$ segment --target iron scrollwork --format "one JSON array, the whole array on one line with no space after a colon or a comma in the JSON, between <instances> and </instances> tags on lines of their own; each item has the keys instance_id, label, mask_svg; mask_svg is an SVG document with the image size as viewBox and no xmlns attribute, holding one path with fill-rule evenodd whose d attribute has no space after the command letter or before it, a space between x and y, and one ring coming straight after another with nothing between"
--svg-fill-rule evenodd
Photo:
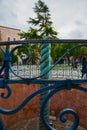
<instances>
[{"instance_id":1,"label":"iron scrollwork","mask_svg":"<svg viewBox=\"0 0 87 130\"><path fill-rule=\"evenodd\" d=\"M27 84L32 83L36 83L38 82L40 84L49 84L43 88L41 88L31 94L27 97L25 99L20 105L15 108L11 109L7 110L9 109L5 109L1 107L0 108L0 112L1 114L5 114L5 115L17 113L19 111L33 98L38 95L45 91L50 90L50 92L46 94L46 95L42 102L40 112L40 116L45 127L49 130L53 130L53 128L48 124L50 123L46 121L44 117L44 111L46 104L51 97L56 93L66 89L68 90L74 88L72 89L77 89L82 91L87 92L87 88L84 87L79 84L82 82L84 82L84 80L79 83L77 82L79 81L69 79L65 80L64 80L61 82L57 80L58 81L52 80L54 81L50 80L37 80L39 79L46 74L51 70L52 70L55 65L67 54L75 48L82 46L84 46L84 45L80 45L76 47L74 47L67 52L52 66L48 71L43 74L38 76L39 77L31 78L27 78L21 77L21 76L16 74L12 68L11 61L12 63L12 56L15 50L19 48L24 48L26 49L28 53L26 58L25 59L21 58L22 60L26 60L30 57L30 53L26 47L24 46L17 46L11 50L12 51L7 54L6 53L2 48L1 50L4 56L8 56L4 58L2 68L1 66L0 73L2 73L6 66L6 64L8 65L10 70L14 75L20 79L20 82L23 81L22 83L26 83ZM74 120L75 118L73 125L67 130L74 130L78 127L79 121L79 117L77 113L72 109L68 108L66 108L62 110L61 111L59 114L60 121L65 122L68 120L63 116L66 114L71 114L74 116ZM7 94L6 94L2 92L0 95L1 98L5 99L9 97L10 97L10 96L12 92L11 88L7 85L10 83L10 79L6 79L6 77L0 79L0 88L6 88L7 90ZM1 124L0 126L3 130L4 130L3 124L2 126ZM49 85L50 83L54 85ZM0 122L2 125L2 121L0 121ZM87 44L85 44L86 47L87 45ZM14 84L14 81L13 82Z\"/></svg>"},{"instance_id":2,"label":"iron scrollwork","mask_svg":"<svg viewBox=\"0 0 87 130\"><path fill-rule=\"evenodd\" d=\"M25 59L22 60L28 60L29 56L30 58L30 53L26 46L24 46L20 45L22 46L17 46L10 51L12 52L6 51L2 48L0 48L0 49L3 54L3 63L0 69L0 73L2 77L1 77L0 82L0 88L6 89L7 90L7 94L4 93L6 92L1 92L0 97L4 98L4 99L9 97L10 96L12 92L10 87L8 86L6 81L7 77L6 78L7 74L5 70L8 69L16 76L21 79L22 79L24 78L18 75L13 71L11 63L12 61L12 56L15 50L19 48L22 48L27 50L27 57L26 55ZM2 76L2 72L4 72L4 75ZM9 68L6 68L7 67Z\"/></svg>"}]
</instances>

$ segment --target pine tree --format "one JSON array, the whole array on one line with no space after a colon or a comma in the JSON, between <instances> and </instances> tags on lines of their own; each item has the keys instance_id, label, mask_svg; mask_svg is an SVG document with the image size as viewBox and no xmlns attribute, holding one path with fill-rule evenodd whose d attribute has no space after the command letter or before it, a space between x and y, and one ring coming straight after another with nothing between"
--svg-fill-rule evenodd
<instances>
[{"instance_id":1,"label":"pine tree","mask_svg":"<svg viewBox=\"0 0 87 130\"><path fill-rule=\"evenodd\" d=\"M47 36L49 36L51 38L56 38L57 33L52 26L53 22L51 20L51 15L49 9L45 3L40 0L37 1L39 2L35 3L34 13L35 12L36 13L36 17L35 18L31 18L30 16L30 21L29 19L28 23L33 25L35 28L37 25L37 29L39 34L41 38L46 35Z\"/></svg>"},{"instance_id":2,"label":"pine tree","mask_svg":"<svg viewBox=\"0 0 87 130\"><path fill-rule=\"evenodd\" d=\"M31 25L28 31L29 32L23 32L20 34L22 38L29 39L34 39L35 37L35 39L39 38L43 38L45 36L50 36L48 37L52 39L57 38L57 34L58 34L54 29L52 25L53 23L51 20L51 15L49 9L45 3L40 0L37 1L39 2L35 3L35 8L33 8L34 10L34 14L35 12L36 16L37 17L33 18L30 17L28 22L29 24L30 25Z\"/></svg>"}]
</instances>

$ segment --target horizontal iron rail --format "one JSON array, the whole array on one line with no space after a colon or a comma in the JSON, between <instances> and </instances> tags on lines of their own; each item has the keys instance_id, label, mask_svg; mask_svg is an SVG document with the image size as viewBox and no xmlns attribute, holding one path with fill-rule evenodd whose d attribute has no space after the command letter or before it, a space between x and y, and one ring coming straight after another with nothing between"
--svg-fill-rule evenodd
<instances>
[{"instance_id":1,"label":"horizontal iron rail","mask_svg":"<svg viewBox=\"0 0 87 130\"><path fill-rule=\"evenodd\" d=\"M56 83L60 84L58 83L64 83L68 81L72 81L72 83L87 83L87 79L76 79L70 80L72 79L58 80L52 80L48 79L50 80L46 79L24 79L20 80L22 79L16 80L11 80L9 79L7 80L2 79L1 78L0 82L3 82L1 80L5 80L3 81L6 82L8 84L14 84L12 83L17 84L21 84L19 83L24 84L50 84L48 83L52 84Z\"/></svg>"},{"instance_id":2,"label":"horizontal iron rail","mask_svg":"<svg viewBox=\"0 0 87 130\"><path fill-rule=\"evenodd\" d=\"M31 44L40 43L52 43L50 44L55 43L59 43L57 44L62 43L78 43L82 44L83 43L87 43L87 39L63 39L53 40L49 40L37 39L39 40L35 39L33 40L26 40L12 41L8 41L0 42L0 45L3 45L1 46L5 45L9 45L22 44L26 44L33 43Z\"/></svg>"}]
</instances>

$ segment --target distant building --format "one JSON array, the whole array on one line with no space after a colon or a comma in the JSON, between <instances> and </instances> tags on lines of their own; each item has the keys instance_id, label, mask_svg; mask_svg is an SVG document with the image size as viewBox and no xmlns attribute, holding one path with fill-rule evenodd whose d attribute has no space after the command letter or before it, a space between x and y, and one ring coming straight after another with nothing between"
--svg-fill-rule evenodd
<instances>
[{"instance_id":1,"label":"distant building","mask_svg":"<svg viewBox=\"0 0 87 130\"><path fill-rule=\"evenodd\" d=\"M8 27L4 26L0 26L0 40L1 42L8 41L14 41L21 40L20 36L17 34L21 32L21 30L19 29ZM15 47L16 46L18 45L11 45L9 49L11 49ZM20 58L18 55L18 59L20 62ZM7 46L2 46L4 48ZM17 51L16 49L15 54ZM1 57L1 53L0 55Z\"/></svg>"},{"instance_id":2,"label":"distant building","mask_svg":"<svg viewBox=\"0 0 87 130\"><path fill-rule=\"evenodd\" d=\"M20 36L17 34L20 33L20 29L12 28L10 27L0 26L0 41L11 41L20 40Z\"/></svg>"}]
</instances>

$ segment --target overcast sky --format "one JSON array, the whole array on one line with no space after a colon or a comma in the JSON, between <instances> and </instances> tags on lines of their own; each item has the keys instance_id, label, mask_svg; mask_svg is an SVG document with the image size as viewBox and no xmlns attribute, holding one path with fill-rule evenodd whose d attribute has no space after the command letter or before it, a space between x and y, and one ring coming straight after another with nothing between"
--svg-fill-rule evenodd
<instances>
[{"instance_id":1,"label":"overcast sky","mask_svg":"<svg viewBox=\"0 0 87 130\"><path fill-rule=\"evenodd\" d=\"M58 36L60 37L58 38L68 39L72 38L77 39L87 39L87 0L43 0L48 7L50 11L51 17L52 22L53 20L53 26L57 32L59 32ZM0 0L0 26L6 26L20 29L22 31L27 31L29 27L29 25L27 22L29 19L29 17L35 18L35 14L33 10L33 7L35 7L35 3L39 0Z\"/></svg>"}]
</instances>

